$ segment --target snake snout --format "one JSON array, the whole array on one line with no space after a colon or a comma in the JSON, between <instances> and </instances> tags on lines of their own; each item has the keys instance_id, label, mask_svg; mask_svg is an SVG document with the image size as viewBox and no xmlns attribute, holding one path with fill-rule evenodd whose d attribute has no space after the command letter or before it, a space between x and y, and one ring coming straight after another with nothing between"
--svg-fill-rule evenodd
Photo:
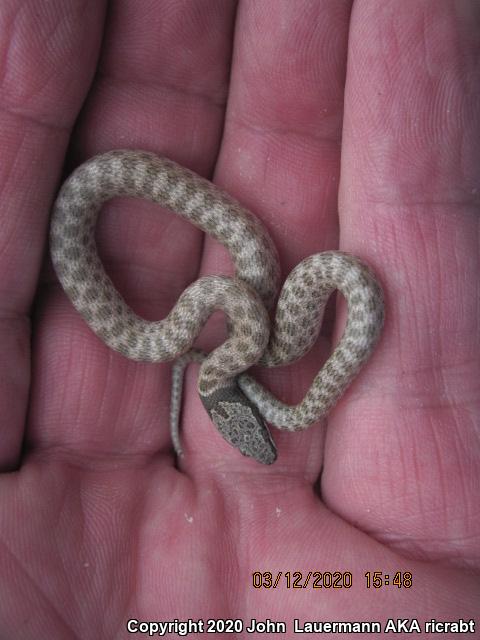
<instances>
[{"instance_id":1,"label":"snake snout","mask_svg":"<svg viewBox=\"0 0 480 640\"><path fill-rule=\"evenodd\" d=\"M202 396L202 401L219 432L227 442L236 448L244 455L253 458L263 464L271 464L276 460L277 454L276 448L265 422L255 405L251 403L242 392L239 387L235 385L217 391L209 396Z\"/></svg>"}]
</instances>

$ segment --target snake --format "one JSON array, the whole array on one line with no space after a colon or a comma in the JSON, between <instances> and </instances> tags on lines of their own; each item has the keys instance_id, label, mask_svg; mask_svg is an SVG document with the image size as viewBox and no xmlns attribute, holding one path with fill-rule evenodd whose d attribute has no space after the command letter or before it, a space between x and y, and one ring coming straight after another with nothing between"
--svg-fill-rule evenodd
<instances>
[{"instance_id":1,"label":"snake","mask_svg":"<svg viewBox=\"0 0 480 640\"><path fill-rule=\"evenodd\" d=\"M178 455L183 455L179 433L184 368L191 362L199 362L198 392L203 405L219 433L242 454L264 464L272 464L278 456L268 425L290 431L304 429L323 418L333 407L373 352L384 323L384 297L380 283L370 267L356 256L337 250L325 251L306 257L288 275L280 291L280 266L277 250L265 227L256 216L213 183L171 160L146 151L118 149L92 157L75 169L60 188L53 207L50 229L50 251L54 269L67 296L92 330L108 347L130 359L141 362L174 362L171 396L170 425L174 447ZM119 293L106 272L98 254L95 237L97 219L104 203L114 197L145 198L181 216L226 247L234 264L234 276L208 275L196 280L183 291L167 316L161 320L149 321L136 314ZM337 289L347 301L347 319L343 333L332 353L320 369L303 399L296 405L285 404L251 376L248 370L255 365L270 367L287 365L300 359L312 348L319 334L327 301ZM225 313L228 331L224 342L207 354L197 349L193 343L212 313L218 309Z\"/></svg>"}]
</instances>

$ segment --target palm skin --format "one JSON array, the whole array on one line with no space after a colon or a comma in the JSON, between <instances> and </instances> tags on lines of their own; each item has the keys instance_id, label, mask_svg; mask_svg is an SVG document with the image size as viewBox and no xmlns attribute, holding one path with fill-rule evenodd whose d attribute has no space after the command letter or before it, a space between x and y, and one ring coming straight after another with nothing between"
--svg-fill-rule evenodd
<instances>
[{"instance_id":1,"label":"palm skin","mask_svg":"<svg viewBox=\"0 0 480 640\"><path fill-rule=\"evenodd\" d=\"M128 618L146 620L229 618L285 620L292 638L292 620L471 619L480 603L479 414L478 221L479 41L480 14L474 1L378 0L299 2L154 1L116 0L105 13L104 2L67 0L36 4L7 0L0 9L3 49L1 136L3 153L0 242L1 384L0 638L124 638ZM183 422L185 457L176 468L168 434L169 365L139 365L109 351L88 329L64 295L47 263L38 277L46 245L49 212L63 171L97 152L120 147L149 149L170 157L217 182L263 219L279 249L285 275L304 256L337 246L370 261L386 290L387 322L377 352L325 423L298 434L273 433L280 453L276 464L266 468L239 455L216 434L195 392L196 366L188 371ZM219 247L182 220L141 201L117 201L106 207L97 231L100 251L111 277L136 311L153 320L166 314L186 284L205 272L228 273L230 261ZM253 571L351 571L354 585L349 589L292 589L282 579L277 589L253 589ZM327 341L294 368L258 373L286 401L299 400L327 350ZM366 588L365 571L412 572L413 587ZM204 347L215 344L215 320L202 336Z\"/></svg>"}]
</instances>

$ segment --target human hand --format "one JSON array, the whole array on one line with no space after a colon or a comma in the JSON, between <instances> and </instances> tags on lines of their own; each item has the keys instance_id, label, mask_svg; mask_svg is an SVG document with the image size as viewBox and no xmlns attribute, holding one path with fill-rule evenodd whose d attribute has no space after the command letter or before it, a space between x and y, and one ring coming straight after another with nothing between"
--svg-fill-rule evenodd
<instances>
[{"instance_id":1,"label":"human hand","mask_svg":"<svg viewBox=\"0 0 480 640\"><path fill-rule=\"evenodd\" d=\"M478 333L477 150L479 123L478 45L474 35L480 18L473 2L379 1L348 2L241 3L238 9L226 2L156 2L147 7L126 0L111 5L102 33L102 3L54 2L44 6L7 1L1 10L5 42L2 122L4 158L1 240L1 414L0 627L4 638L127 638L126 620L235 618L285 621L291 638L293 620L469 619L479 609L479 556ZM188 371L183 423L185 458L176 469L168 431L170 366L136 364L110 351L91 333L46 268L34 297L53 202L69 142L68 167L103 150L122 147L154 150L213 179L263 219L279 249L285 274L305 256L338 246L367 260L379 275L386 291L387 321L382 339L371 361L324 424L295 435L274 432L280 458L268 468L239 456L215 431L196 396L196 367ZM224 251L185 222L143 201L120 201L106 206L99 225L99 250L117 286L135 310L150 319L163 318L187 284L203 273L226 273L231 267ZM259 373L281 398L298 401L328 350L325 338L314 352L292 368ZM351 571L352 588L288 589L285 571ZM364 573L412 572L412 587L367 588ZM277 589L253 589L252 572L284 572ZM211 347L218 329L213 322L202 338Z\"/></svg>"}]
</instances>

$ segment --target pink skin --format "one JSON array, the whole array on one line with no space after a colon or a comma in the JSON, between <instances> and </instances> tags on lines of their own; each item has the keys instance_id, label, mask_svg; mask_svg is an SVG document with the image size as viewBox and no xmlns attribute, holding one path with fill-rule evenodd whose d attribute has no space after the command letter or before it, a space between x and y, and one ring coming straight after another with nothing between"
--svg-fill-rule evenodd
<instances>
[{"instance_id":1,"label":"pink skin","mask_svg":"<svg viewBox=\"0 0 480 640\"><path fill-rule=\"evenodd\" d=\"M476 0L359 0L353 4L339 0L249 0L236 5L225 0L169 0L112 2L105 23L103 1L54 0L44 3L5 0L0 11L1 74L0 375L0 627L4 638L124 638L127 618L162 620L215 617L327 620L407 618L450 620L478 615L480 598L479 434L480 400L479 261L478 238L480 99L478 30L480 17ZM387 319L383 337L371 361L325 424L299 434L274 433L280 458L269 468L242 457L217 435L195 392L197 366L191 366L187 378L183 434L186 457L176 469L168 429L169 365L137 365L108 350L89 330L60 289L47 262L42 270L50 208L63 171L101 151L119 147L143 148L167 155L221 184L264 220L278 246L285 274L305 255L339 246L369 261L386 289ZM107 206L98 229L100 251L115 282L136 311L151 319L163 317L186 285L201 273L230 271L226 253L189 224L144 202L124 201ZM252 571L340 571L353 573L352 589L292 590L282 581L276 590L252 589ZM316 352L294 367L258 374L287 401L299 398L327 350L327 335ZM412 571L414 588L366 589L365 571ZM202 345L213 345L215 319L205 333Z\"/></svg>"}]
</instances>

